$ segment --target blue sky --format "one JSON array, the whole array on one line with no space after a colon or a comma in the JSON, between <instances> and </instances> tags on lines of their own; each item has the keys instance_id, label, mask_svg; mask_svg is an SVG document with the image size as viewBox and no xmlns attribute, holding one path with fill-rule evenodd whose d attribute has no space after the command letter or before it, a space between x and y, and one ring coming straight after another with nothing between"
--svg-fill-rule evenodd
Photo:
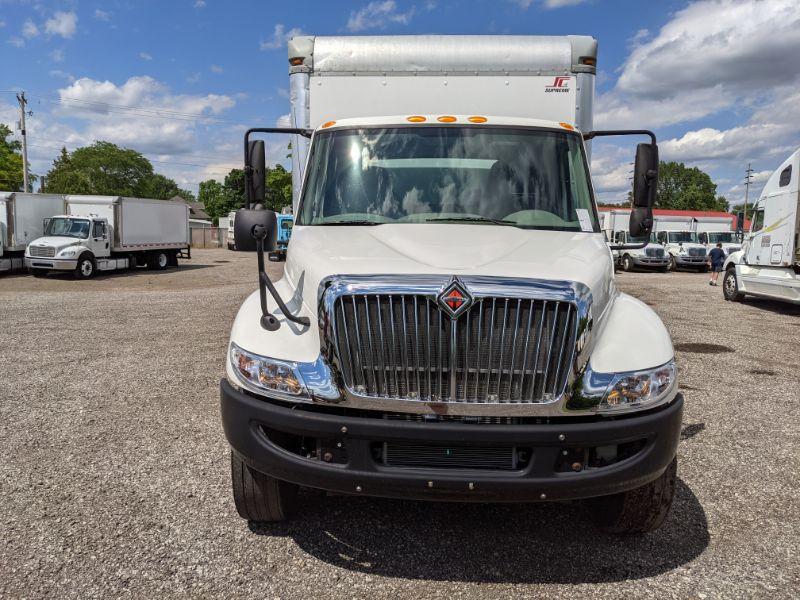
<instances>
[{"instance_id":1,"label":"blue sky","mask_svg":"<svg viewBox=\"0 0 800 600\"><path fill-rule=\"evenodd\" d=\"M156 169L195 191L199 180L222 177L232 167L241 165L241 134L246 126L272 125L288 112L286 39L297 32L321 35L370 34L589 34L599 39L599 67L595 121L597 127L653 128L660 137L662 158L681 160L708 170L719 185L718 192L733 200L740 200L745 167L750 160L760 183L800 141L800 4L794 0L605 1L601 0L384 0L372 1L240 2L215 0L109 1L104 2L0 0L0 121L11 124L17 119L13 90L26 90L33 113L28 122L32 170L44 174L62 145L71 149L102 138L139 150L151 159ZM595 146L593 174L601 200L624 199L632 149L604 142Z\"/></svg>"}]
</instances>

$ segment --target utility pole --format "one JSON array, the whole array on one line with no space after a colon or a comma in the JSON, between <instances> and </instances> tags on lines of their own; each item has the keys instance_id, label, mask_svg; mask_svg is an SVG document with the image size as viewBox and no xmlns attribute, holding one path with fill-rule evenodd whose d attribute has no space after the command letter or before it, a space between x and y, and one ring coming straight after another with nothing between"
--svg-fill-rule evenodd
<instances>
[{"instance_id":1,"label":"utility pole","mask_svg":"<svg viewBox=\"0 0 800 600\"><path fill-rule=\"evenodd\" d=\"M16 95L20 109L20 126L22 138L23 179L23 192L29 192L29 172L27 151L26 121L25 123L27 101L24 91Z\"/></svg>"},{"instance_id":2,"label":"utility pole","mask_svg":"<svg viewBox=\"0 0 800 600\"><path fill-rule=\"evenodd\" d=\"M747 220L747 211L749 195L749 189L751 182L753 170L751 167L751 163L748 163L745 180L745 191L744 214L744 219Z\"/></svg>"}]
</instances>

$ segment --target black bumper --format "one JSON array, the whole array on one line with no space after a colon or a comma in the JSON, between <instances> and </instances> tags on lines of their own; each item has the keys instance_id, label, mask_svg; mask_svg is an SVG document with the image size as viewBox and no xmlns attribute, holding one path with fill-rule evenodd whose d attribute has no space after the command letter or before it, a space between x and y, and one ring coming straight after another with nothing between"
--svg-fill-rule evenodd
<instances>
[{"instance_id":1,"label":"black bumper","mask_svg":"<svg viewBox=\"0 0 800 600\"><path fill-rule=\"evenodd\" d=\"M233 449L253 468L269 475L304 486L343 493L399 498L474 501L526 501L577 499L611 494L639 487L658 477L677 453L684 399L679 393L670 405L644 415L590 422L545 424L483 425L444 422L430 423L335 415L297 409L258 399L234 389L226 380L221 380L221 413L225 434ZM511 471L415 468L386 466L375 460L371 450L375 443L414 441L474 445L509 444L532 448L532 457L523 469ZM608 466L572 472L558 471L556 467L564 450L620 444L644 440L642 448L631 457ZM348 455L344 464L333 464L305 457L285 449L268 437L263 428L293 436L339 440Z\"/></svg>"}]
</instances>

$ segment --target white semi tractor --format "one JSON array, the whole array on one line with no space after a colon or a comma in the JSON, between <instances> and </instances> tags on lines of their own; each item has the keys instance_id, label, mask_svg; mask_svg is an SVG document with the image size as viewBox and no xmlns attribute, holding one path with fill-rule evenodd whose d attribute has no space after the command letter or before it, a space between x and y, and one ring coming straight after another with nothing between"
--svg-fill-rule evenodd
<instances>
[{"instance_id":1,"label":"white semi tractor","mask_svg":"<svg viewBox=\"0 0 800 600\"><path fill-rule=\"evenodd\" d=\"M614 209L601 212L602 229L610 246L622 247L630 246L622 250L613 250L612 254L616 265L626 271L637 269L658 270L666 273L670 266L670 259L664 247L647 236L639 238L633 237L628 230L630 219L630 209Z\"/></svg>"},{"instance_id":2,"label":"white semi tractor","mask_svg":"<svg viewBox=\"0 0 800 600\"><path fill-rule=\"evenodd\" d=\"M64 197L59 195L10 192L0 192L0 272L6 272L23 268L25 248L29 242L43 235L46 220L54 214L62 213L64 209Z\"/></svg>"},{"instance_id":3,"label":"white semi tractor","mask_svg":"<svg viewBox=\"0 0 800 600\"><path fill-rule=\"evenodd\" d=\"M84 196L68 195L64 197L65 209L49 216L43 236L31 241L25 252L25 266L36 276L42 276L52 271L72 271L77 278L89 279L98 272L132 268L142 265L161 270L178 264L178 257L190 252L189 207L185 202L109 196Z\"/></svg>"},{"instance_id":4,"label":"white semi tractor","mask_svg":"<svg viewBox=\"0 0 800 600\"><path fill-rule=\"evenodd\" d=\"M612 255L603 237L589 174L587 141L602 135L635 135L650 138L637 146L630 233L645 238L650 232L658 165L655 136L645 130L593 131L592 120L597 44L593 37L481 36L321 37L301 36L288 42L293 128L253 128L244 135L248 207L236 213L236 245L257 247L259 289L244 301L233 323L220 392L223 428L230 444L233 496L240 516L254 521L280 521L296 511L298 486L356 495L487 502L586 499L598 524L615 532L644 532L662 525L673 500L683 404L670 335L653 309L616 289ZM292 135L295 223L282 279L273 283L264 272L264 255L275 243L276 214L256 208L265 201L264 142L253 137L273 133Z\"/></svg>"},{"instance_id":5,"label":"white semi tractor","mask_svg":"<svg viewBox=\"0 0 800 600\"><path fill-rule=\"evenodd\" d=\"M723 293L726 300L739 301L749 295L800 304L800 149L783 162L767 181L753 210L750 231L745 237L741 250L731 253L724 263Z\"/></svg>"}]
</instances>

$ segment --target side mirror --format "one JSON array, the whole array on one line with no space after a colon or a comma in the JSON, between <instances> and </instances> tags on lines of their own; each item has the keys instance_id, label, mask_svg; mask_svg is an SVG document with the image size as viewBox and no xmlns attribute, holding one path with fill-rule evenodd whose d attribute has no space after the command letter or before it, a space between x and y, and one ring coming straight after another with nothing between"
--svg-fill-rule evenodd
<instances>
[{"instance_id":1,"label":"side mirror","mask_svg":"<svg viewBox=\"0 0 800 600\"><path fill-rule=\"evenodd\" d=\"M252 252L256 250L256 240L253 235L253 230L255 226L263 227L264 233L259 230L259 234L264 234L264 244L265 250L270 251L276 249L277 227L277 219L275 211L260 209L243 209L238 209L234 222L234 237L237 250Z\"/></svg>"},{"instance_id":2,"label":"side mirror","mask_svg":"<svg viewBox=\"0 0 800 600\"><path fill-rule=\"evenodd\" d=\"M245 168L247 202L249 208L254 208L258 205L263 205L265 200L266 188L265 174L266 170L265 157L265 146L263 140L252 140L248 144Z\"/></svg>"},{"instance_id":3,"label":"side mirror","mask_svg":"<svg viewBox=\"0 0 800 600\"><path fill-rule=\"evenodd\" d=\"M740 235L744 232L745 216L744 211L738 211L736 217L736 232Z\"/></svg>"},{"instance_id":4,"label":"side mirror","mask_svg":"<svg viewBox=\"0 0 800 600\"><path fill-rule=\"evenodd\" d=\"M652 209L655 202L658 174L659 161L657 144L637 144L633 183L633 199L629 225L630 235L636 237L642 237L649 236L652 229L653 222Z\"/></svg>"}]
</instances>

